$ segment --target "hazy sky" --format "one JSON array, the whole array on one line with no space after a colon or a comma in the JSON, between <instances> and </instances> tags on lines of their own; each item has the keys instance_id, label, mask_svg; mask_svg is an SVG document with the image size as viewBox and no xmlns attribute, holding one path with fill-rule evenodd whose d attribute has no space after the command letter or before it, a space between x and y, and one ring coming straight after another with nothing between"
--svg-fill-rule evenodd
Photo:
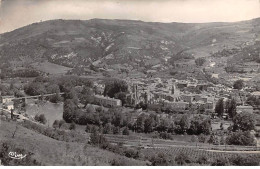
<instances>
[{"instance_id":1,"label":"hazy sky","mask_svg":"<svg viewBox=\"0 0 260 169\"><path fill-rule=\"evenodd\" d=\"M12 30L41 20L60 19L90 19L94 18L113 19L127 19L160 22L228 22L252 19L253 18L260 17L260 0L0 0L0 33Z\"/></svg>"}]
</instances>

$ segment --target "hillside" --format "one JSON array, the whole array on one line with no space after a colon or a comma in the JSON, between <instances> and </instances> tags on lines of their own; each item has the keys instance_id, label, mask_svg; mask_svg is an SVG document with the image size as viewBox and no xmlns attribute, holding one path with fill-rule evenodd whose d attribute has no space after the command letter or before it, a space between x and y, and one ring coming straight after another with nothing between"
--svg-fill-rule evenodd
<instances>
[{"instance_id":1,"label":"hillside","mask_svg":"<svg viewBox=\"0 0 260 169\"><path fill-rule=\"evenodd\" d=\"M224 49L243 48L249 45L254 45L259 38L260 28L260 19L231 23L209 23L197 24L193 23L189 24L183 23L154 23L138 21L93 19L88 21L74 20L54 20L32 24L22 28L6 33L0 35L0 58L11 67L15 68L28 67L40 62L46 61L68 67L85 67L92 64L98 67L117 69L125 68L129 70L135 70L143 67L147 70L157 65L161 66L161 70L166 69L169 65L167 61L172 57L180 55L177 60L181 60L180 58L188 56L189 61L199 57L208 57L215 53ZM1 67L7 66L2 63Z\"/></svg>"},{"instance_id":2,"label":"hillside","mask_svg":"<svg viewBox=\"0 0 260 169\"><path fill-rule=\"evenodd\" d=\"M41 165L68 165L72 166L77 165L92 165L90 166L99 165L110 165L111 161L115 159L120 159L127 165L145 165L145 162L127 158L111 152L94 147L88 144L84 144L75 142L68 142L58 141L30 130L19 125L16 133L14 138L12 138L12 134L15 130L16 126L16 122L9 122L1 120L0 127L1 127L0 134L0 141L1 147L3 142L7 142L13 144L17 147L25 150L29 152L33 153L32 158L41 163Z\"/></svg>"}]
</instances>

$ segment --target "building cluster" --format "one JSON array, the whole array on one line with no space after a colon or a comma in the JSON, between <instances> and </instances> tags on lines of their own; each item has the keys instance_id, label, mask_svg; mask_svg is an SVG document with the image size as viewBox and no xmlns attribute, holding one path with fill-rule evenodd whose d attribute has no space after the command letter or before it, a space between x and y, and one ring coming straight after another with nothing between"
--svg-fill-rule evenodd
<instances>
[{"instance_id":1,"label":"building cluster","mask_svg":"<svg viewBox=\"0 0 260 169\"><path fill-rule=\"evenodd\" d=\"M13 100L14 96L1 96L1 99L2 105L4 109L8 109L10 111L14 109L14 104Z\"/></svg>"},{"instance_id":2,"label":"building cluster","mask_svg":"<svg viewBox=\"0 0 260 169\"><path fill-rule=\"evenodd\" d=\"M187 80L180 80L174 79L162 80L159 78L155 78L153 79L127 79L127 81L130 86L130 96L134 104L137 104L141 102L148 104L156 104L161 103L165 106L173 109L180 110L186 110L193 107L195 109L213 110L215 101L215 95L207 91L208 87L210 86L208 83L199 81L193 79Z\"/></svg>"}]
</instances>

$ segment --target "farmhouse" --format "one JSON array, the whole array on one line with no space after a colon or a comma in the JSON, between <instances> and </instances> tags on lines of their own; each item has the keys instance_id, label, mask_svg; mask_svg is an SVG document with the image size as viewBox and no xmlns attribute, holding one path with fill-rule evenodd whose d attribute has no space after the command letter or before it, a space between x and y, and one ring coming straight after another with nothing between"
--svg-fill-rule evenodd
<instances>
[{"instance_id":1,"label":"farmhouse","mask_svg":"<svg viewBox=\"0 0 260 169\"><path fill-rule=\"evenodd\" d=\"M122 106L122 104L121 100L108 97L105 97L101 95L95 95L94 98L94 102L100 105L107 107L111 107Z\"/></svg>"}]
</instances>

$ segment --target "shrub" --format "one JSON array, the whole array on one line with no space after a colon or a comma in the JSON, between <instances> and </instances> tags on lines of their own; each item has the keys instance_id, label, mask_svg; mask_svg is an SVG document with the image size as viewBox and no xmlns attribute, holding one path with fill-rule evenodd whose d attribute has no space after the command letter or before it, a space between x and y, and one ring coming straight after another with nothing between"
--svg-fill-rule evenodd
<instances>
[{"instance_id":1,"label":"shrub","mask_svg":"<svg viewBox=\"0 0 260 169\"><path fill-rule=\"evenodd\" d=\"M110 164L113 166L125 166L126 165L126 161L122 158L118 158L120 159L114 159L110 161Z\"/></svg>"},{"instance_id":2,"label":"shrub","mask_svg":"<svg viewBox=\"0 0 260 169\"><path fill-rule=\"evenodd\" d=\"M52 128L56 128L55 129L59 127L59 120L55 120L52 126L54 127Z\"/></svg>"},{"instance_id":3,"label":"shrub","mask_svg":"<svg viewBox=\"0 0 260 169\"><path fill-rule=\"evenodd\" d=\"M164 153L160 153L156 156L153 156L150 161L151 161L152 165L155 166L167 166L168 164L168 159L167 161L166 157Z\"/></svg>"},{"instance_id":4,"label":"shrub","mask_svg":"<svg viewBox=\"0 0 260 169\"><path fill-rule=\"evenodd\" d=\"M191 163L192 161L188 155L183 153L178 154L175 158L175 162L179 165L184 165L188 163Z\"/></svg>"},{"instance_id":5,"label":"shrub","mask_svg":"<svg viewBox=\"0 0 260 169\"><path fill-rule=\"evenodd\" d=\"M35 120L43 124L46 124L47 121L44 114L39 114L41 115L36 115L35 118Z\"/></svg>"},{"instance_id":6,"label":"shrub","mask_svg":"<svg viewBox=\"0 0 260 169\"><path fill-rule=\"evenodd\" d=\"M172 140L173 139L172 134L165 132L161 132L159 135L160 138L165 139L171 139Z\"/></svg>"},{"instance_id":7,"label":"shrub","mask_svg":"<svg viewBox=\"0 0 260 169\"><path fill-rule=\"evenodd\" d=\"M69 127L70 130L75 130L76 128L76 124L73 122L72 122Z\"/></svg>"},{"instance_id":8,"label":"shrub","mask_svg":"<svg viewBox=\"0 0 260 169\"><path fill-rule=\"evenodd\" d=\"M199 157L196 162L199 164L207 164L208 162L208 157L204 155L203 155Z\"/></svg>"},{"instance_id":9,"label":"shrub","mask_svg":"<svg viewBox=\"0 0 260 169\"><path fill-rule=\"evenodd\" d=\"M128 127L125 127L123 131L122 132L123 135L129 135L129 132Z\"/></svg>"},{"instance_id":10,"label":"shrub","mask_svg":"<svg viewBox=\"0 0 260 169\"><path fill-rule=\"evenodd\" d=\"M229 135L226 139L226 143L230 145L239 145L250 146L254 146L256 145L256 141L255 140L254 135L253 135L248 131L244 132L240 131L236 132L234 132Z\"/></svg>"},{"instance_id":11,"label":"shrub","mask_svg":"<svg viewBox=\"0 0 260 169\"><path fill-rule=\"evenodd\" d=\"M225 166L229 165L229 160L225 158L222 157L217 159L210 165L215 166Z\"/></svg>"},{"instance_id":12,"label":"shrub","mask_svg":"<svg viewBox=\"0 0 260 169\"><path fill-rule=\"evenodd\" d=\"M206 142L207 138L208 137L203 134L201 134L201 136L200 134L198 138L199 142L204 143Z\"/></svg>"},{"instance_id":13,"label":"shrub","mask_svg":"<svg viewBox=\"0 0 260 169\"><path fill-rule=\"evenodd\" d=\"M260 159L258 156L258 158L254 156L246 156L239 155L235 156L234 158L234 156L230 158L230 161L232 165L241 166L258 166L259 164Z\"/></svg>"},{"instance_id":14,"label":"shrub","mask_svg":"<svg viewBox=\"0 0 260 169\"><path fill-rule=\"evenodd\" d=\"M130 149L126 149L124 152L124 154L126 157L131 158L138 159L139 157L139 151L138 150Z\"/></svg>"}]
</instances>

